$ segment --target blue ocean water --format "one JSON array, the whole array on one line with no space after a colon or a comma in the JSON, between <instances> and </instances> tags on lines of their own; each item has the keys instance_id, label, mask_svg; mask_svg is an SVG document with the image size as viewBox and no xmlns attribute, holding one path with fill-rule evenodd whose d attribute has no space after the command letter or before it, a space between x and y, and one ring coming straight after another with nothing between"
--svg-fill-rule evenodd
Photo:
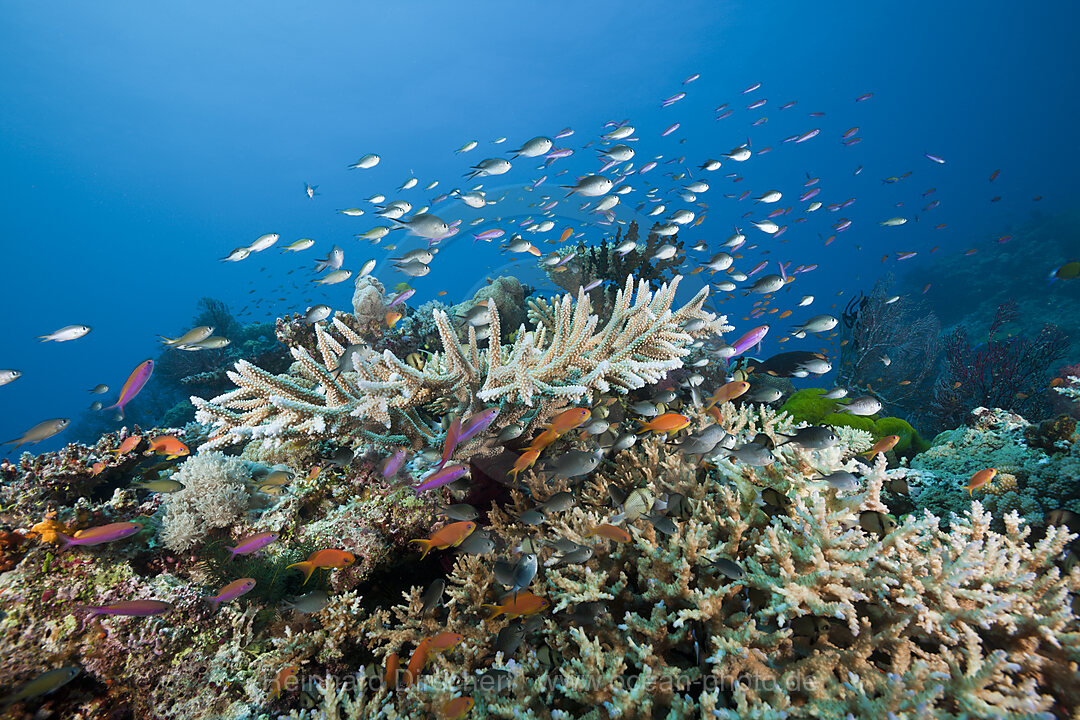
<instances>
[{"instance_id":1,"label":"blue ocean water","mask_svg":"<svg viewBox=\"0 0 1080 720\"><path fill-rule=\"evenodd\" d=\"M0 11L0 234L4 272L0 290L0 368L20 369L24 376L0 389L0 440L12 439L46 417L79 418L93 399L87 388L106 382L111 403L132 368L161 351L156 336L186 331L203 296L223 300L246 321L267 321L319 301L347 311L353 283L314 288L311 262L337 244L354 273L368 257L380 260L374 273L389 286L406 279L384 261L393 254L352 237L381 223L364 200L378 192L419 206L454 187L472 187L462 174L484 157L502 157L526 139L572 127L576 133L557 144L576 153L541 172L539 160L521 160L487 187L514 190L549 175L533 196L599 168L592 146L610 120L637 127L636 164L661 155L660 166L640 180L665 192L680 186L665 161L683 156L694 177L709 181L707 220L680 235L689 245L702 239L715 250L738 224L759 248L744 251L743 270L762 259L820 266L798 278L790 292L817 295L816 313L841 309L849 296L898 266L897 253L918 251L921 260L957 256L1039 211L1050 215L1074 210L1080 149L1075 140L1077 57L1071 38L1080 13L1075 3L833 3L813 5L774 2L598 3L268 3L162 5L64 2L9 4ZM415 305L443 290L457 302L510 262L497 244L473 243L466 228L438 255L430 275L413 281ZM808 175L821 178L823 202L857 201L836 214L823 210L775 240L748 227L750 199L737 202L722 195L779 189L793 206ZM305 236L317 243L302 254L282 254L277 247L237 264L218 259L269 231L282 234L279 247ZM708 174L696 166L749 140L753 150L774 150ZM77 322L94 327L89 336L70 343L39 343L35 337ZM942 205L901 227L881 227L885 218L912 215L930 186ZM739 333L757 323L743 320L752 300L739 297L722 306ZM478 215L452 199L432 209L449 221ZM345 165L372 151L384 159L374 170L348 170ZM621 220L638 219L639 190L615 211ZM153 379L130 409L155 407ZM826 248L823 242L841 216L853 224ZM1053 270L1052 261L1032 246L1024 261ZM611 232L591 215L586 241ZM798 145L781 140L816 128L822 134ZM862 143L844 147L840 135L857 125ZM30 449L53 450L67 439L63 434ZM983 282L998 287L1012 282L1005 271ZM580 222L576 198L559 209ZM360 219L335 212L351 206L368 210ZM506 216L528 215L528 196ZM480 145L465 155L452 152L472 139ZM714 109L726 102L734 112L720 121ZM685 90L687 97L665 108L661 101ZM414 174L418 188L395 191ZM956 294L980 293L980 287L955 287ZM760 97L769 101L756 111L745 106ZM881 181L912 172L899 184ZM498 204L485 217L503 217Z\"/></svg>"}]
</instances>

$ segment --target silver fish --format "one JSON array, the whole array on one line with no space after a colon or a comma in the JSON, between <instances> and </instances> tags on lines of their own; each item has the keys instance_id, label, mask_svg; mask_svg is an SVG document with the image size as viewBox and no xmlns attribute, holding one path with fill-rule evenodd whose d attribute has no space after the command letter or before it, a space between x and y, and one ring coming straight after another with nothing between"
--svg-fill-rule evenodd
<instances>
[{"instance_id":1,"label":"silver fish","mask_svg":"<svg viewBox=\"0 0 1080 720\"><path fill-rule=\"evenodd\" d=\"M313 324L321 321L329 317L333 312L332 308L323 304L319 304L307 308L304 318L306 324Z\"/></svg>"},{"instance_id":2,"label":"silver fish","mask_svg":"<svg viewBox=\"0 0 1080 720\"><path fill-rule=\"evenodd\" d=\"M91 327L84 325L70 325L59 329L50 334L37 337L44 342L52 341L59 342L65 342L75 340L81 338L91 331Z\"/></svg>"},{"instance_id":3,"label":"silver fish","mask_svg":"<svg viewBox=\"0 0 1080 720\"><path fill-rule=\"evenodd\" d=\"M70 419L64 418L44 420L28 430L20 437L0 444L9 444L14 443L13 451L22 445L28 443L37 443L52 437L61 432L70 424Z\"/></svg>"},{"instance_id":4,"label":"silver fish","mask_svg":"<svg viewBox=\"0 0 1080 720\"><path fill-rule=\"evenodd\" d=\"M5 385L21 377L22 373L21 371L12 369L0 370L0 385Z\"/></svg>"},{"instance_id":5,"label":"silver fish","mask_svg":"<svg viewBox=\"0 0 1080 720\"><path fill-rule=\"evenodd\" d=\"M882 410L882 403L876 398L872 396L862 396L853 400L847 405L838 411L840 412L860 416L868 416L876 414Z\"/></svg>"},{"instance_id":6,"label":"silver fish","mask_svg":"<svg viewBox=\"0 0 1080 720\"><path fill-rule=\"evenodd\" d=\"M824 425L799 428L794 435L784 435L785 439L780 445L791 443L798 445L805 449L817 450L830 448L839 442L839 438L831 427Z\"/></svg>"}]
</instances>

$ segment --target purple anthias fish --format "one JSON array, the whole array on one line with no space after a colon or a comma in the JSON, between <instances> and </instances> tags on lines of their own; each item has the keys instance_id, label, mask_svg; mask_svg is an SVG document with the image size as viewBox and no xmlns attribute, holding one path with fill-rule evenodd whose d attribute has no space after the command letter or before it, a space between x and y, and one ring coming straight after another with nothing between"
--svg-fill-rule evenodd
<instances>
[{"instance_id":1,"label":"purple anthias fish","mask_svg":"<svg viewBox=\"0 0 1080 720\"><path fill-rule=\"evenodd\" d=\"M764 325L751 330L738 339L733 346L734 352L731 357L735 357L749 349L760 343L767 333L769 329L769 325Z\"/></svg>"},{"instance_id":2,"label":"purple anthias fish","mask_svg":"<svg viewBox=\"0 0 1080 720\"><path fill-rule=\"evenodd\" d=\"M667 107L676 102L686 97L686 93L684 91L670 97L663 101L662 107Z\"/></svg>"},{"instance_id":3,"label":"purple anthias fish","mask_svg":"<svg viewBox=\"0 0 1080 720\"><path fill-rule=\"evenodd\" d=\"M809 200L813 198L818 195L821 191L821 187L813 188L800 196L800 201L804 202Z\"/></svg>"},{"instance_id":4,"label":"purple anthias fish","mask_svg":"<svg viewBox=\"0 0 1080 720\"><path fill-rule=\"evenodd\" d=\"M131 373L122 388L117 403L104 409L118 409L118 420L123 420L124 408L142 389L150 378L154 368L154 363L153 359L148 359L137 366Z\"/></svg>"},{"instance_id":5,"label":"purple anthias fish","mask_svg":"<svg viewBox=\"0 0 1080 720\"><path fill-rule=\"evenodd\" d=\"M241 578L226 585L216 596L206 599L215 611L219 608L220 604L233 600L251 591L257 583L254 578Z\"/></svg>"},{"instance_id":6,"label":"purple anthias fish","mask_svg":"<svg viewBox=\"0 0 1080 720\"><path fill-rule=\"evenodd\" d=\"M98 616L105 615L137 616L142 617L162 614L171 610L173 606L168 602L153 600L133 600L129 601L121 601L101 606L87 606L83 609L89 610L88 620Z\"/></svg>"},{"instance_id":7,"label":"purple anthias fish","mask_svg":"<svg viewBox=\"0 0 1080 720\"><path fill-rule=\"evenodd\" d=\"M638 170L638 174L642 174L651 170L657 167L658 163L655 161L651 161L643 166Z\"/></svg>"},{"instance_id":8,"label":"purple anthias fish","mask_svg":"<svg viewBox=\"0 0 1080 720\"><path fill-rule=\"evenodd\" d=\"M501 237L506 233L500 229L491 229L474 235L474 241L481 240L490 241Z\"/></svg>"},{"instance_id":9,"label":"purple anthias fish","mask_svg":"<svg viewBox=\"0 0 1080 720\"><path fill-rule=\"evenodd\" d=\"M407 451L403 448L398 450L391 456L386 459L382 466L382 474L384 478L388 479L396 475L404 464L407 457Z\"/></svg>"},{"instance_id":10,"label":"purple anthias fish","mask_svg":"<svg viewBox=\"0 0 1080 720\"><path fill-rule=\"evenodd\" d=\"M453 464L445 467L430 474L424 478L422 484L413 488L418 495L429 490L441 487L455 481L465 475L467 471L467 466L460 464Z\"/></svg>"},{"instance_id":11,"label":"purple anthias fish","mask_svg":"<svg viewBox=\"0 0 1080 720\"><path fill-rule=\"evenodd\" d=\"M400 293L393 298L387 307L392 307L405 301L412 297L415 293L415 289L410 288Z\"/></svg>"},{"instance_id":12,"label":"purple anthias fish","mask_svg":"<svg viewBox=\"0 0 1080 720\"><path fill-rule=\"evenodd\" d=\"M595 289L601 285L603 281L600 279L596 279L581 288L585 292L589 292L594 289Z\"/></svg>"},{"instance_id":13,"label":"purple anthias fish","mask_svg":"<svg viewBox=\"0 0 1080 720\"><path fill-rule=\"evenodd\" d=\"M669 135L679 129L681 123L674 123L667 128L661 133L660 137L665 137Z\"/></svg>"},{"instance_id":14,"label":"purple anthias fish","mask_svg":"<svg viewBox=\"0 0 1080 720\"><path fill-rule=\"evenodd\" d=\"M820 129L814 129L799 136L795 141L796 144L804 142L816 136L820 133Z\"/></svg>"},{"instance_id":15,"label":"purple anthias fish","mask_svg":"<svg viewBox=\"0 0 1080 720\"><path fill-rule=\"evenodd\" d=\"M568 127L563 130L559 133L554 136L554 139L562 139L569 136L574 134L574 131Z\"/></svg>"},{"instance_id":16,"label":"purple anthias fish","mask_svg":"<svg viewBox=\"0 0 1080 720\"><path fill-rule=\"evenodd\" d=\"M133 535L139 532L143 526L134 522L119 522L91 528L77 532L73 537L58 532L57 536L64 542L64 547L81 546L93 546L119 540Z\"/></svg>"},{"instance_id":17,"label":"purple anthias fish","mask_svg":"<svg viewBox=\"0 0 1080 720\"><path fill-rule=\"evenodd\" d=\"M231 553L230 560L234 559L238 555L246 555L254 553L280 538L277 532L264 532L258 534L246 537L239 541L235 547L226 547Z\"/></svg>"},{"instance_id":18,"label":"purple anthias fish","mask_svg":"<svg viewBox=\"0 0 1080 720\"><path fill-rule=\"evenodd\" d=\"M499 413L499 408L494 407L486 409L471 416L461 424L460 435L458 439L458 444L464 443L482 432L490 426Z\"/></svg>"}]
</instances>

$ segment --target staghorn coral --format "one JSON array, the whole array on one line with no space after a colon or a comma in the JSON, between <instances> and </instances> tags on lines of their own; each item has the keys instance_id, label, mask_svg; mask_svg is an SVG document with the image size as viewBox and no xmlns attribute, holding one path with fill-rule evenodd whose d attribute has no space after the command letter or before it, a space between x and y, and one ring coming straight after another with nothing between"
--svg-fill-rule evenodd
<instances>
[{"instance_id":1,"label":"staghorn coral","mask_svg":"<svg viewBox=\"0 0 1080 720\"><path fill-rule=\"evenodd\" d=\"M192 398L200 422L214 424L219 433L202 447L209 450L250 438L274 438L276 442L300 435L389 444L432 442L433 435L419 409L437 401L441 408L471 413L483 403L501 403L500 425L523 421L534 427L566 402L579 402L609 391L625 392L656 381L678 366L693 340L728 330L723 319L701 310L709 291L705 288L679 310L671 310L680 278L654 292L642 281L634 292L634 277L628 276L602 329L586 294L558 299L551 305L534 303L530 315L538 325L532 332L521 327L512 346L502 344L499 311L493 307L488 349L479 350L472 327L467 344L462 346L446 313L434 311L443 347L418 370L387 350L380 355L353 353L355 371L334 375L346 348L364 340L335 316L333 326L343 340L339 341L317 324L315 332L321 363L304 348L293 347L294 373L274 376L243 360L230 375L239 389L210 400ZM695 330L683 327L696 320Z\"/></svg>"},{"instance_id":2,"label":"staghorn coral","mask_svg":"<svg viewBox=\"0 0 1080 720\"><path fill-rule=\"evenodd\" d=\"M846 458L869 444L866 434L843 428L843 443L826 451L780 450L777 464L755 469L722 460L709 472L654 439L620 456L583 487L577 507L549 517L541 530L517 521L516 514L569 484L528 475L512 506L489 512L490 529L512 546L527 538L561 538L590 546L595 553L587 563L543 569L529 589L550 602L550 610L525 625L525 646L508 659L495 652L495 635L515 621L482 622L479 607L498 593L489 560L467 555L455 559L443 610L428 618L420 615L420 587L390 611L376 610L362 624L378 658L395 651L406 658L420 638L444 629L464 635L463 645L437 658L419 681L398 694L397 717L425 717L454 695L471 692L483 714L503 718L858 717L1048 717L1051 709L1077 706L1080 626L1067 601L1068 593L1080 590L1080 569L1064 575L1053 563L1071 537L1065 528L1052 528L1036 543L1015 512L1005 518L1003 533L990 530L991 516L977 503L946 532L929 512L906 517L894 531L881 535L860 528L860 512L883 512L882 483L908 474L908 469L886 470L883 458L864 471L858 491L846 496L808 481L813 475L856 465ZM587 539L587 530L605 520L608 485L686 494L693 511L668 538L642 518L627 527L632 539L627 545ZM789 431L792 421L767 410L728 405L722 410L724 427L743 435ZM345 695L324 694L323 712L356 719L388 702L385 689ZM505 691L475 691L476 675L497 666L510 673ZM710 568L721 557L739 563L744 576L732 581ZM783 495L783 508L761 503L767 489ZM556 551L536 542L542 566L549 564ZM580 610L590 604L599 611L583 623Z\"/></svg>"}]
</instances>

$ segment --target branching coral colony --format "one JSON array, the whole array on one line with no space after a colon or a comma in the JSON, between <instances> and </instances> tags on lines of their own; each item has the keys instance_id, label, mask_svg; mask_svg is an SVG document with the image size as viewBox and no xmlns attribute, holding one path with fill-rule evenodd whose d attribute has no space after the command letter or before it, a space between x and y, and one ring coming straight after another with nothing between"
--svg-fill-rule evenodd
<instances>
[{"instance_id":1,"label":"branching coral colony","mask_svg":"<svg viewBox=\"0 0 1080 720\"><path fill-rule=\"evenodd\" d=\"M461 344L446 312L433 311L443 348L418 369L389 351L373 354L361 336L335 317L332 331L315 325L319 360L301 346L290 349L295 362L289 373L276 376L242 360L229 376L239 388L209 401L194 397L198 421L213 424L218 432L201 449L211 449L253 438L269 438L278 443L298 436L333 439L342 444L421 445L432 442L433 432L420 411L436 403L441 411L468 413L487 404L499 404L501 411L495 429L520 421L527 431L546 420L564 404L592 399L598 392L625 392L655 382L680 365L694 340L727 331L723 318L701 310L709 292L706 287L682 308L671 310L680 277L654 292L644 280L634 290L634 277L628 276L602 328L586 293L533 304L531 331L522 324L512 345L502 344L498 310L491 304L491 330L488 348L478 349L475 329L470 326L467 343Z\"/></svg>"},{"instance_id":2,"label":"branching coral colony","mask_svg":"<svg viewBox=\"0 0 1080 720\"><path fill-rule=\"evenodd\" d=\"M541 527L524 523L518 515L572 484L531 474L524 476L513 505L490 511L490 531L511 547L537 552L541 569L528 591L548 603L531 617L485 619L484 603L497 603L507 589L496 581L491 559L463 554L454 563L442 608L424 614L421 587L414 587L399 606L367 615L362 630L378 660L409 656L425 637L448 631L462 635L461 644L438 655L409 687L345 690L333 684L321 688L324 714L296 711L288 717L429 717L457 695L471 695L481 716L508 718L783 718L787 717L1024 718L1074 717L1080 702L1080 637L1069 594L1080 589L1080 569L1064 572L1054 563L1073 536L1054 525L1035 543L1015 513L1006 517L1004 534L990 531L990 515L977 503L946 532L929 512L891 525L882 501L883 485L908 473L904 467L887 471L884 455L868 465L852 457L869 446L869 435L844 428L837 446L816 452L783 445L774 464L761 469L723 459L708 467L655 438L611 458L577 493L577 503L562 512L548 512ZM629 500L622 510L629 541L616 543L595 534L611 515L610 487L667 499L675 531L665 536L652 516L632 518ZM791 420L766 408L724 405L720 423L732 433L748 437L761 431L773 438L792 428ZM841 492L813 478L843 468L859 475L858 488ZM575 556L572 546L590 549Z\"/></svg>"}]
</instances>

